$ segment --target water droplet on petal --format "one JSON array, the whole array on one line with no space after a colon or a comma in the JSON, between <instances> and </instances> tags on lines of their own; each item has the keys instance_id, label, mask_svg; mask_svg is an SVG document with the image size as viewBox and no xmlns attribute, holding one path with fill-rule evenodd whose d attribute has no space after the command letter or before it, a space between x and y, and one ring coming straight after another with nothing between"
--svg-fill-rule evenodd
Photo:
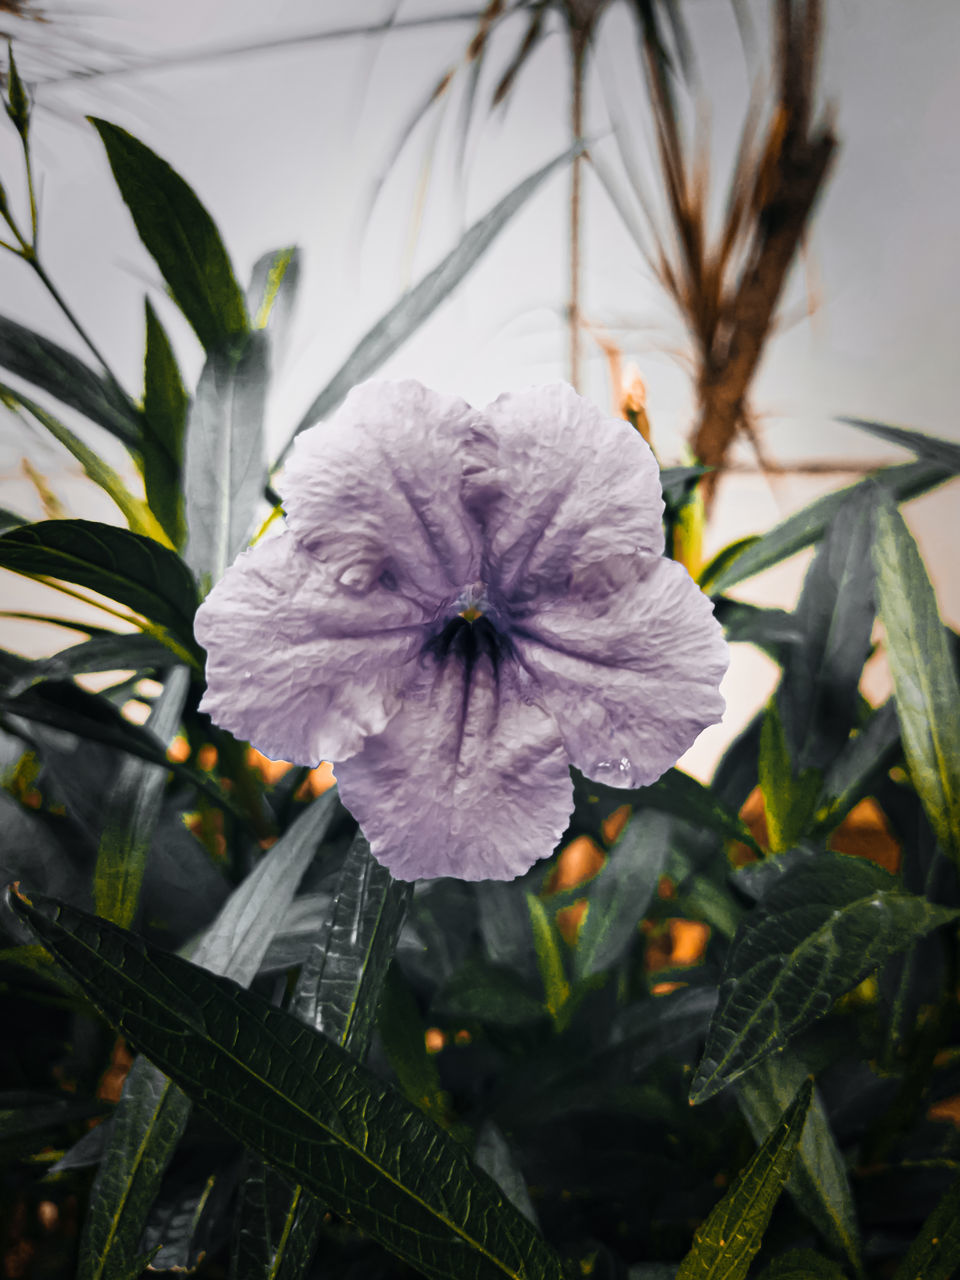
<instances>
[{"instance_id":1,"label":"water droplet on petal","mask_svg":"<svg viewBox=\"0 0 960 1280\"><path fill-rule=\"evenodd\" d=\"M608 773L614 768L612 761L606 760L596 762L593 772L596 774Z\"/></svg>"},{"instance_id":2,"label":"water droplet on petal","mask_svg":"<svg viewBox=\"0 0 960 1280\"><path fill-rule=\"evenodd\" d=\"M344 569L338 576L338 584L353 592L364 592L369 586L370 580L369 567L362 564L354 564Z\"/></svg>"},{"instance_id":3,"label":"water droplet on petal","mask_svg":"<svg viewBox=\"0 0 960 1280\"><path fill-rule=\"evenodd\" d=\"M626 774L630 772L632 768L632 763L629 758L624 756L620 758L618 766L621 773Z\"/></svg>"}]
</instances>

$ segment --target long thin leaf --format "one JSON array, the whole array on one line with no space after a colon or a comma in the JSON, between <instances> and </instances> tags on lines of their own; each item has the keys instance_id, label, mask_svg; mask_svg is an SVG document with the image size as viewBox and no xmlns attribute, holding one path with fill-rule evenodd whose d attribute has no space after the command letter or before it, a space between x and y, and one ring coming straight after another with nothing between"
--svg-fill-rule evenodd
<instances>
[{"instance_id":1,"label":"long thin leaf","mask_svg":"<svg viewBox=\"0 0 960 1280\"><path fill-rule=\"evenodd\" d=\"M81 360L55 343L6 317L0 316L0 366L49 394L107 430L127 446L137 449L141 446L142 422L140 412L119 387L90 368Z\"/></svg>"},{"instance_id":2,"label":"long thin leaf","mask_svg":"<svg viewBox=\"0 0 960 1280\"><path fill-rule=\"evenodd\" d=\"M960 1176L953 1183L928 1218L894 1275L893 1280L952 1280L960 1266Z\"/></svg>"},{"instance_id":3,"label":"long thin leaf","mask_svg":"<svg viewBox=\"0 0 960 1280\"><path fill-rule=\"evenodd\" d=\"M827 1112L819 1093L815 1090L805 1126L787 1186L799 1207L830 1246L844 1254L857 1274L862 1274L859 1233L855 1204L844 1160L832 1130ZM756 1141L762 1142L772 1133L783 1109L796 1094L807 1073L804 1063L795 1055L788 1052L770 1056L740 1079L736 1092L738 1103Z\"/></svg>"},{"instance_id":4,"label":"long thin leaf","mask_svg":"<svg viewBox=\"0 0 960 1280\"><path fill-rule=\"evenodd\" d=\"M186 533L181 476L184 442L189 401L170 341L148 298L145 302L145 333L142 459L144 485L148 502L176 548L182 547Z\"/></svg>"},{"instance_id":5,"label":"long thin leaf","mask_svg":"<svg viewBox=\"0 0 960 1280\"><path fill-rule=\"evenodd\" d=\"M737 557L712 583L712 592L726 592L731 586L788 558L819 540L841 507L850 497L851 486L824 496L775 527ZM958 469L923 460L878 470L858 484L877 483L899 502L906 501L934 489L957 474Z\"/></svg>"},{"instance_id":6,"label":"long thin leaf","mask_svg":"<svg viewBox=\"0 0 960 1280\"><path fill-rule=\"evenodd\" d=\"M97 915L128 928L135 918L146 863L160 811L168 769L128 755L111 787L106 802L106 814L94 874L94 901ZM178 666L167 677L163 692L155 703L145 728L157 736L159 745L166 750L179 724L190 682L189 670Z\"/></svg>"},{"instance_id":7,"label":"long thin leaf","mask_svg":"<svg viewBox=\"0 0 960 1280\"><path fill-rule=\"evenodd\" d=\"M78 1280L107 1280L133 1267L138 1260L142 1232L165 1170L177 1146L189 1117L191 1102L152 1062L142 1057L134 1062L113 1120L111 1132L94 1185L81 1248L81 1269ZM193 963L247 985L253 977L334 814L337 793L330 791L313 803L297 820L230 897L192 951Z\"/></svg>"},{"instance_id":8,"label":"long thin leaf","mask_svg":"<svg viewBox=\"0 0 960 1280\"><path fill-rule=\"evenodd\" d=\"M744 1280L760 1245L777 1200L790 1172L803 1131L812 1097L813 1081L808 1077L763 1144L695 1235L694 1245L677 1271L677 1280Z\"/></svg>"},{"instance_id":9,"label":"long thin leaf","mask_svg":"<svg viewBox=\"0 0 960 1280\"><path fill-rule=\"evenodd\" d=\"M955 474L960 472L960 446L957 442L931 436L921 432L852 417L840 417L839 420L875 436L910 449L919 458L950 469Z\"/></svg>"},{"instance_id":10,"label":"long thin leaf","mask_svg":"<svg viewBox=\"0 0 960 1280\"><path fill-rule=\"evenodd\" d=\"M315 398L276 461L275 467L279 467L292 446L295 436L331 413L354 385L370 377L428 318L460 282L489 247L503 228L552 173L582 152L584 146L579 143L558 156L519 184L484 216L469 228L457 246L430 272L406 293L363 337L334 376Z\"/></svg>"},{"instance_id":11,"label":"long thin leaf","mask_svg":"<svg viewBox=\"0 0 960 1280\"><path fill-rule=\"evenodd\" d=\"M192 189L168 164L127 131L104 120L90 117L103 143L119 190L131 213L140 238L156 262L174 298L207 351L231 346L250 332L245 303L228 256L214 222Z\"/></svg>"},{"instance_id":12,"label":"long thin leaf","mask_svg":"<svg viewBox=\"0 0 960 1280\"><path fill-rule=\"evenodd\" d=\"M101 1011L131 1043L150 1054L221 1125L426 1276L446 1280L453 1274L467 1280L562 1280L561 1262L488 1176L473 1165L462 1148L330 1040L254 994L149 945L124 931L51 899L12 897L11 907L81 984Z\"/></svg>"},{"instance_id":13,"label":"long thin leaf","mask_svg":"<svg viewBox=\"0 0 960 1280\"><path fill-rule=\"evenodd\" d=\"M149 538L113 526L88 520L60 519L40 522L12 530L0 536L0 566L18 573L54 578L93 590L131 609L167 630L194 662L202 665L203 655L193 637L193 617L198 601L196 587L187 567L174 552Z\"/></svg>"},{"instance_id":14,"label":"long thin leaf","mask_svg":"<svg viewBox=\"0 0 960 1280\"><path fill-rule=\"evenodd\" d=\"M131 493L118 474L92 449L55 417L33 401L6 385L0 383L0 400L12 407L18 405L27 412L73 455L89 478L109 495L125 518L131 531L153 539L164 545L172 546L164 530L144 500Z\"/></svg>"},{"instance_id":15,"label":"long thin leaf","mask_svg":"<svg viewBox=\"0 0 960 1280\"><path fill-rule=\"evenodd\" d=\"M878 505L874 553L877 578L878 609L886 634L886 649L894 685L894 695L906 759L915 786L943 850L960 863L960 685L932 586L914 539L890 499Z\"/></svg>"},{"instance_id":16,"label":"long thin leaf","mask_svg":"<svg viewBox=\"0 0 960 1280\"><path fill-rule=\"evenodd\" d=\"M252 334L239 358L229 353L212 352L202 372L187 426L184 467L187 531L186 560L202 584L214 585L247 542L266 473L263 445L263 420L268 380L268 343L262 331Z\"/></svg>"},{"instance_id":17,"label":"long thin leaf","mask_svg":"<svg viewBox=\"0 0 960 1280\"><path fill-rule=\"evenodd\" d=\"M896 879L866 860L835 854L822 854L788 872L766 892L760 904L739 929L725 963L718 1006L690 1094L692 1103L705 1101L831 1010L834 1002L885 961L923 935L958 917L959 912L900 891Z\"/></svg>"}]
</instances>

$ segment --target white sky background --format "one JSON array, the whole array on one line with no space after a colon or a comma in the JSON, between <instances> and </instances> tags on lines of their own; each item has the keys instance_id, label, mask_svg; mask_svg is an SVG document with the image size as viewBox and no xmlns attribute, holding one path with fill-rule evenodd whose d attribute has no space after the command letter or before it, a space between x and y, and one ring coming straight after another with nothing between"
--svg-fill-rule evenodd
<instances>
[{"instance_id":1,"label":"white sky background","mask_svg":"<svg viewBox=\"0 0 960 1280\"><path fill-rule=\"evenodd\" d=\"M190 382L200 372L200 346L165 296L156 268L140 244L86 113L126 127L162 155L194 186L221 229L242 282L264 250L297 243L304 254L300 298L286 356L276 370L268 426L272 453L365 330L513 185L568 145L569 68L558 17L550 35L524 69L505 108L489 112L490 94L526 28L523 17L505 22L492 43L458 180L458 120L465 75L389 167L402 123L466 46L473 24L451 24L362 39L299 43L239 56L40 87L34 122L34 163L42 179L42 251L48 269L132 393L140 393L145 290L162 313ZM960 285L957 247L960 6L953 0L828 0L822 98L834 102L841 153L812 227L807 278L795 271L786 298L784 328L770 344L752 396L770 453L783 462L831 456L899 460L907 455L832 420L840 413L895 422L959 440ZM482 405L507 388L566 376L566 173L551 179L436 316L381 369L384 376L411 376ZM88 47L76 61L109 66L111 46L150 56L236 46L382 19L392 6L380 0L293 0L267 5L254 0L47 0L50 28L24 25L17 55L27 81L50 77L52 49ZM691 420L684 333L603 191L586 171L584 288L586 317L613 334L646 378L655 445L666 460L677 459ZM640 174L656 190L633 24L623 4L614 4L601 23L587 80L587 133L617 169L609 111L621 119ZM722 194L752 81L729 0L686 0ZM57 446L0 421L0 502L35 517L41 514L18 469L26 452L75 514L112 520L110 502L80 480ZM760 531L843 479L733 476L723 481L707 550L743 533ZM960 583L954 570L958 521L955 486L908 507L949 620L960 623ZM722 745L770 693L774 667L745 646L734 646L727 725L704 735L684 765L705 777ZM0 255L0 310L81 352L69 328L22 263ZM790 605L806 561L802 557L744 586L743 598ZM0 126L0 175L15 204L21 193L17 141L4 120ZM587 340L584 392L609 405L606 360ZM2 643L23 650L60 647L67 632L39 634L11 622ZM469 10L464 0L402 3L398 17ZM766 0L751 0L761 64L767 62ZM436 140L418 235L413 214L432 139ZM12 607L24 607L24 585L5 576ZM107 437L91 428L85 437L119 463ZM372 182L388 174L371 218L367 218ZM807 318L808 285L819 305Z\"/></svg>"}]
</instances>

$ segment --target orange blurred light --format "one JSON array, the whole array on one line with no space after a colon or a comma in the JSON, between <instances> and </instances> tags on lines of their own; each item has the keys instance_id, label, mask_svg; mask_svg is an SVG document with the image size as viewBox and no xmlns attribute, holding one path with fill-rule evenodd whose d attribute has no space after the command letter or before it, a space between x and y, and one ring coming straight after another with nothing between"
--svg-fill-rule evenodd
<instances>
[{"instance_id":1,"label":"orange blurred light","mask_svg":"<svg viewBox=\"0 0 960 1280\"><path fill-rule=\"evenodd\" d=\"M576 887L597 874L604 864L606 856L596 843L586 835L574 838L562 851L552 872L545 883L543 892L548 895Z\"/></svg>"},{"instance_id":2,"label":"orange blurred light","mask_svg":"<svg viewBox=\"0 0 960 1280\"><path fill-rule=\"evenodd\" d=\"M631 815L633 807L625 804L613 811L601 824L601 834L606 844L611 845L618 839Z\"/></svg>"},{"instance_id":3,"label":"orange blurred light","mask_svg":"<svg viewBox=\"0 0 960 1280\"><path fill-rule=\"evenodd\" d=\"M437 1053L444 1048L446 1041L446 1034L442 1029L434 1027L429 1028L425 1032L425 1046L427 1053L432 1054Z\"/></svg>"}]
</instances>

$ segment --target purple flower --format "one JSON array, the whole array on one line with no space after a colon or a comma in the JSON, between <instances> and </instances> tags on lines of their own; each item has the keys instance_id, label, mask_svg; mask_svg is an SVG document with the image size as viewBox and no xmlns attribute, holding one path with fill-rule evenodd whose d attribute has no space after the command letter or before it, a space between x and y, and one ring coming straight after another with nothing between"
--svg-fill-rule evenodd
<instances>
[{"instance_id":1,"label":"purple flower","mask_svg":"<svg viewBox=\"0 0 960 1280\"><path fill-rule=\"evenodd\" d=\"M725 709L718 687L729 658L711 603L680 565L664 557L659 469L647 444L626 422L607 418L564 383L503 395L484 411L410 382L369 382L355 389L331 422L302 433L279 486L286 514L286 532L241 554L196 614L196 636L208 653L204 709L217 723L272 757L311 765L332 760L344 802L358 820L376 857L400 878L510 879L551 853L568 822L573 799L568 764L616 788L646 785L658 778Z\"/></svg>"}]
</instances>

